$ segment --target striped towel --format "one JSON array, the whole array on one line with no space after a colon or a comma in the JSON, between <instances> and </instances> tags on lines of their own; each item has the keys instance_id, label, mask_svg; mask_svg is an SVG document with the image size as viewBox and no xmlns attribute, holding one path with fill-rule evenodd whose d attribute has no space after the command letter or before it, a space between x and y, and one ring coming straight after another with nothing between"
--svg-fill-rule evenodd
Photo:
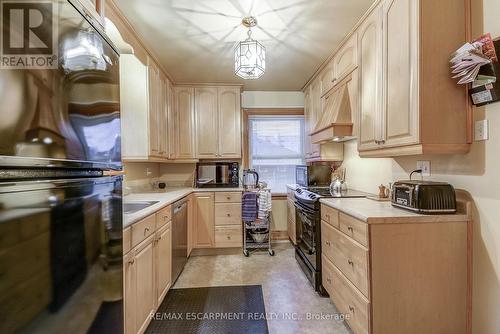
<instances>
[{"instance_id":1,"label":"striped towel","mask_svg":"<svg viewBox=\"0 0 500 334\"><path fill-rule=\"evenodd\" d=\"M265 219L272 208L272 196L270 192L268 191L261 191L259 192L258 205L258 218L261 219Z\"/></svg>"},{"instance_id":2,"label":"striped towel","mask_svg":"<svg viewBox=\"0 0 500 334\"><path fill-rule=\"evenodd\" d=\"M257 193L253 192L244 192L242 196L242 220L245 222L252 222L257 220L258 206L257 197Z\"/></svg>"}]
</instances>

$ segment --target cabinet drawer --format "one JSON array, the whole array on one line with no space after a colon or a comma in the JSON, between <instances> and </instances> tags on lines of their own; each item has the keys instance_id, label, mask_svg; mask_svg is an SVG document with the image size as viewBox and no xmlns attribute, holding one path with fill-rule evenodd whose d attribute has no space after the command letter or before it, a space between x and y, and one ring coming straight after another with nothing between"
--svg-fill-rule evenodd
<instances>
[{"instance_id":1,"label":"cabinet drawer","mask_svg":"<svg viewBox=\"0 0 500 334\"><path fill-rule=\"evenodd\" d=\"M234 247L241 247L243 242L242 235L242 225L230 225L226 226L215 226L215 248Z\"/></svg>"},{"instance_id":2,"label":"cabinet drawer","mask_svg":"<svg viewBox=\"0 0 500 334\"><path fill-rule=\"evenodd\" d=\"M334 292L333 279L333 274L334 266L331 262L325 255L326 254L322 254L322 284L325 289L330 295L331 297Z\"/></svg>"},{"instance_id":3,"label":"cabinet drawer","mask_svg":"<svg viewBox=\"0 0 500 334\"><path fill-rule=\"evenodd\" d=\"M215 202L218 203L241 203L241 199L242 193L240 192L215 192Z\"/></svg>"},{"instance_id":4,"label":"cabinet drawer","mask_svg":"<svg viewBox=\"0 0 500 334\"><path fill-rule=\"evenodd\" d=\"M215 203L215 225L234 225L241 224L241 203Z\"/></svg>"},{"instance_id":5,"label":"cabinet drawer","mask_svg":"<svg viewBox=\"0 0 500 334\"><path fill-rule=\"evenodd\" d=\"M368 224L343 213L340 213L339 218L339 227L342 232L349 236L363 245L368 247Z\"/></svg>"},{"instance_id":6,"label":"cabinet drawer","mask_svg":"<svg viewBox=\"0 0 500 334\"><path fill-rule=\"evenodd\" d=\"M320 209L321 215L321 219L328 223L332 226L338 228L339 228L339 212L336 210L326 205L322 204Z\"/></svg>"},{"instance_id":7,"label":"cabinet drawer","mask_svg":"<svg viewBox=\"0 0 500 334\"><path fill-rule=\"evenodd\" d=\"M331 290L330 297L341 313L349 315L347 321L354 333L369 333L370 304L368 300L361 294L357 290L335 266L327 266L327 270L331 270L326 274L331 276ZM328 263L326 258L325 262Z\"/></svg>"},{"instance_id":8,"label":"cabinet drawer","mask_svg":"<svg viewBox=\"0 0 500 334\"><path fill-rule=\"evenodd\" d=\"M332 229L332 263L341 270L344 274L365 296L369 297L368 288L368 250L356 243L339 231L335 229Z\"/></svg>"},{"instance_id":9,"label":"cabinet drawer","mask_svg":"<svg viewBox=\"0 0 500 334\"><path fill-rule=\"evenodd\" d=\"M132 239L132 247L134 247L154 233L156 224L156 216L157 215L153 214L136 223L132 225L131 229Z\"/></svg>"},{"instance_id":10,"label":"cabinet drawer","mask_svg":"<svg viewBox=\"0 0 500 334\"><path fill-rule=\"evenodd\" d=\"M334 248L333 244L334 234L334 228L330 225L324 221L321 221L321 244L322 250L321 248L322 255L326 256L330 261L333 261L333 256Z\"/></svg>"},{"instance_id":11,"label":"cabinet drawer","mask_svg":"<svg viewBox=\"0 0 500 334\"><path fill-rule=\"evenodd\" d=\"M157 229L165 225L171 220L172 216L172 209L171 205L168 206L162 209L156 213L157 221L156 219L157 224L156 227Z\"/></svg>"},{"instance_id":12,"label":"cabinet drawer","mask_svg":"<svg viewBox=\"0 0 500 334\"><path fill-rule=\"evenodd\" d=\"M128 227L123 230L123 254L127 254L130 250L132 246L131 243L131 227Z\"/></svg>"}]
</instances>

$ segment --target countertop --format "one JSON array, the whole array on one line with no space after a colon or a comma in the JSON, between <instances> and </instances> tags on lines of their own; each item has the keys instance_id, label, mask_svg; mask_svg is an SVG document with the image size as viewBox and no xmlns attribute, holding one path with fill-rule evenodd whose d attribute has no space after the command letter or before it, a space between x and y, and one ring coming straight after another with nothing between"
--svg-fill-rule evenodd
<instances>
[{"instance_id":1,"label":"countertop","mask_svg":"<svg viewBox=\"0 0 500 334\"><path fill-rule=\"evenodd\" d=\"M339 199L331 198L320 199L320 202L331 207L369 224L381 224L394 223L417 222L427 223L436 222L465 222L471 219L469 214L465 213L464 205L459 205L459 211L457 214L445 215L428 215L420 214L398 208L392 206L390 202L381 202L364 198L343 198Z\"/></svg>"},{"instance_id":2,"label":"countertop","mask_svg":"<svg viewBox=\"0 0 500 334\"><path fill-rule=\"evenodd\" d=\"M124 196L123 203L139 201L158 201L158 203L131 214L124 214L123 229L167 206L195 192L234 192L243 191L243 188L195 188L186 187L182 188L170 188L160 191L134 193Z\"/></svg>"}]
</instances>

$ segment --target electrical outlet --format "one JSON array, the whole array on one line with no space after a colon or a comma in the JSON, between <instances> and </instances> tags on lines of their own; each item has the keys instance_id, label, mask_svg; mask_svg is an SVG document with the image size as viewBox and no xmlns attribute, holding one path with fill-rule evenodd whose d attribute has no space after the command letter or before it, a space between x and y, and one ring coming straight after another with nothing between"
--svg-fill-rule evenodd
<instances>
[{"instance_id":1,"label":"electrical outlet","mask_svg":"<svg viewBox=\"0 0 500 334\"><path fill-rule=\"evenodd\" d=\"M489 137L488 124L488 120L480 120L475 122L475 131L474 135L475 141L480 141L487 140Z\"/></svg>"},{"instance_id":2,"label":"electrical outlet","mask_svg":"<svg viewBox=\"0 0 500 334\"><path fill-rule=\"evenodd\" d=\"M422 171L422 176L431 176L431 172L430 161L417 161L417 169L421 169Z\"/></svg>"}]
</instances>

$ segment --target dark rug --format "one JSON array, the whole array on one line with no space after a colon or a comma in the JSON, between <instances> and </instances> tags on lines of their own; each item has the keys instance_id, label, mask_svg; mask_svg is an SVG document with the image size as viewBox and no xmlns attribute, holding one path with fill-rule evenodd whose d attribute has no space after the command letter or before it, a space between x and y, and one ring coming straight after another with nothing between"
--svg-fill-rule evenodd
<instances>
[{"instance_id":1,"label":"dark rug","mask_svg":"<svg viewBox=\"0 0 500 334\"><path fill-rule=\"evenodd\" d=\"M151 321L146 333L173 333L178 334L191 333L208 334L236 334L240 333L267 334L268 330L262 288L259 284L250 286L233 286L175 289L170 290Z\"/></svg>"},{"instance_id":2,"label":"dark rug","mask_svg":"<svg viewBox=\"0 0 500 334\"><path fill-rule=\"evenodd\" d=\"M87 334L102 334L119 333L123 333L123 304L121 300L120 301L110 302L103 302L100 307L96 316Z\"/></svg>"}]
</instances>

